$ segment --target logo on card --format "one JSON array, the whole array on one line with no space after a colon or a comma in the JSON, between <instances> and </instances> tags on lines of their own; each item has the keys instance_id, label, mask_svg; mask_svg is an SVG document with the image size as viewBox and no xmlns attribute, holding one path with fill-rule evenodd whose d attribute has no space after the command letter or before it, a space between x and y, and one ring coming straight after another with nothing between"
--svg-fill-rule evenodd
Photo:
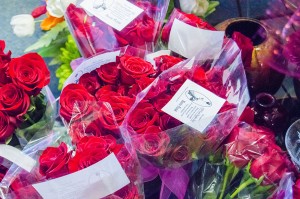
<instances>
[{"instance_id":1,"label":"logo on card","mask_svg":"<svg viewBox=\"0 0 300 199\"><path fill-rule=\"evenodd\" d=\"M188 99L192 102L200 106L205 107L211 107L212 105L211 99L210 101L205 95L204 95L196 91L192 90L187 90L185 94Z\"/></svg>"},{"instance_id":2,"label":"logo on card","mask_svg":"<svg viewBox=\"0 0 300 199\"><path fill-rule=\"evenodd\" d=\"M115 0L94 0L93 4L93 8L98 10L100 11L104 11L108 9L109 7L113 5L114 1Z\"/></svg>"}]
</instances>

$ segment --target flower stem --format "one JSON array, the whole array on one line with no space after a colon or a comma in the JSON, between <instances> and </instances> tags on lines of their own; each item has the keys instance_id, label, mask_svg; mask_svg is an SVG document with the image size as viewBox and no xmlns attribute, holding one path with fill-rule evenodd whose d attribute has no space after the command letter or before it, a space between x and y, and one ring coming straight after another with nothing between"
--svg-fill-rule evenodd
<instances>
[{"instance_id":1,"label":"flower stem","mask_svg":"<svg viewBox=\"0 0 300 199\"><path fill-rule=\"evenodd\" d=\"M38 23L39 23L43 21L44 20L36 20L33 22Z\"/></svg>"},{"instance_id":2,"label":"flower stem","mask_svg":"<svg viewBox=\"0 0 300 199\"><path fill-rule=\"evenodd\" d=\"M255 183L255 180L252 178L250 178L244 182L238 187L234 193L230 195L230 198L233 198L237 196L240 191L241 191L248 186L253 183Z\"/></svg>"},{"instance_id":3,"label":"flower stem","mask_svg":"<svg viewBox=\"0 0 300 199\"><path fill-rule=\"evenodd\" d=\"M32 125L36 123L30 118L30 116L26 113L24 116L27 122L28 120Z\"/></svg>"},{"instance_id":4,"label":"flower stem","mask_svg":"<svg viewBox=\"0 0 300 199\"><path fill-rule=\"evenodd\" d=\"M226 166L226 171L224 176L224 180L223 180L221 192L219 198L220 199L222 199L225 192L226 187L230 172L231 172L231 166L230 164L227 168Z\"/></svg>"}]
</instances>

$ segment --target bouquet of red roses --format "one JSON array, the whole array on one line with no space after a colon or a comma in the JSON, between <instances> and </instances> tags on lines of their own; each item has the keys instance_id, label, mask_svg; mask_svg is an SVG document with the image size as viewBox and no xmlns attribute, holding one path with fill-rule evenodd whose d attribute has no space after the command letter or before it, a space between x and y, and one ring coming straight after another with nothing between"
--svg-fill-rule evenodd
<instances>
[{"instance_id":1,"label":"bouquet of red roses","mask_svg":"<svg viewBox=\"0 0 300 199\"><path fill-rule=\"evenodd\" d=\"M85 0L79 2L75 5L73 4L69 5L65 15L70 28L70 30L77 42L79 50L84 57L90 57L98 53L106 51L110 51L117 48L129 45L135 47L148 50L149 51L154 51L167 10L169 1L155 1L149 0L145 1L139 0L103 0L93 1Z\"/></svg>"},{"instance_id":2,"label":"bouquet of red roses","mask_svg":"<svg viewBox=\"0 0 300 199\"><path fill-rule=\"evenodd\" d=\"M162 71L166 70L182 60L182 59L166 55L155 58L156 65L155 66L141 58L131 55L141 51L134 52L128 50L124 52L112 52L99 55L87 60L78 67L66 82L65 86L60 97L60 114L70 127L70 135L74 143L82 137L88 135L93 135L98 136L110 134L118 138L122 137L119 131L119 125L121 125L128 111L134 103L137 94L147 87ZM108 102L115 116L113 118L111 114L99 115L94 114L91 110L95 101L102 102ZM86 119L75 120L77 113L81 116L84 114ZM99 119L89 119L96 116ZM83 127L85 133L81 132ZM107 112L107 110L102 111Z\"/></svg>"},{"instance_id":3,"label":"bouquet of red roses","mask_svg":"<svg viewBox=\"0 0 300 199\"><path fill-rule=\"evenodd\" d=\"M139 165L135 153L126 147L121 139L117 139L110 134L102 135L90 135L89 127L86 128L86 133L84 128L88 120L93 123L100 118L114 117L107 103L94 102L94 104L90 103L89 116L85 113L81 113L75 111L70 121L82 121L81 133L85 135L77 140L72 139L73 145L71 144L70 137L56 132L50 134L44 138L26 148L23 153L30 156L37 162L32 167L30 172L26 171L20 167L12 166L6 175L1 185L4 193L7 198L45 198L70 197L75 198L117 198L138 199L143 198L139 181ZM73 131L69 128L69 132Z\"/></svg>"},{"instance_id":4,"label":"bouquet of red roses","mask_svg":"<svg viewBox=\"0 0 300 199\"><path fill-rule=\"evenodd\" d=\"M35 53L29 53L17 58L11 58L11 52L4 53L5 42L1 40L0 43L0 118L0 143L9 143L14 146L19 145L23 146L40 130L39 134L43 134L42 131L51 128L53 124L53 105L54 98L51 92L47 86L50 81L50 73L42 57Z\"/></svg>"},{"instance_id":5,"label":"bouquet of red roses","mask_svg":"<svg viewBox=\"0 0 300 199\"><path fill-rule=\"evenodd\" d=\"M141 157L152 164L164 167L178 167L199 158L213 153L227 136L238 121L239 116L248 103L249 97L244 70L240 56L240 52L236 44L230 39L226 44L221 52L219 57L214 60L201 60L201 52L195 57L179 63L157 77L151 85L137 95L137 99L131 109L129 110L122 126L123 135L128 139Z\"/></svg>"}]
</instances>

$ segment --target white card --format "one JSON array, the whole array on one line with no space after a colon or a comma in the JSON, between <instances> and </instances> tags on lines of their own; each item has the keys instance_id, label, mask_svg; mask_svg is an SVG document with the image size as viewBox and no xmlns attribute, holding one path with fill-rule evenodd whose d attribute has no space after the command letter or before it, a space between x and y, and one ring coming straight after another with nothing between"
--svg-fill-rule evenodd
<instances>
[{"instance_id":1,"label":"white card","mask_svg":"<svg viewBox=\"0 0 300 199\"><path fill-rule=\"evenodd\" d=\"M68 78L65 82L63 87L67 86L69 84L74 83L78 83L79 79L83 74L88 73L100 67L101 65L106 64L110 62L114 62L116 61L116 57L120 55L120 51L116 51L114 52L110 52L102 54L99 55L86 60L78 66Z\"/></svg>"},{"instance_id":2,"label":"white card","mask_svg":"<svg viewBox=\"0 0 300 199\"><path fill-rule=\"evenodd\" d=\"M126 0L85 0L79 5L87 11L95 16L107 24L117 30L120 31L124 28L131 22L140 14L144 11L140 8L131 3Z\"/></svg>"},{"instance_id":3,"label":"white card","mask_svg":"<svg viewBox=\"0 0 300 199\"><path fill-rule=\"evenodd\" d=\"M222 48L225 31L214 31L197 28L187 24L179 20L175 19L172 26L169 39L168 48L173 51L187 58L191 58L201 52L201 59L205 60L206 59L211 59L216 58L219 54Z\"/></svg>"},{"instance_id":4,"label":"white card","mask_svg":"<svg viewBox=\"0 0 300 199\"><path fill-rule=\"evenodd\" d=\"M109 156L102 160L97 163L77 172L55 179L32 185L39 193L44 199L85 199L97 199L105 197L115 192L129 184L130 182L129 180L113 152Z\"/></svg>"},{"instance_id":5,"label":"white card","mask_svg":"<svg viewBox=\"0 0 300 199\"><path fill-rule=\"evenodd\" d=\"M21 151L18 149L8 145L2 144L0 144L0 157L2 157L8 160L17 165L23 169L29 172L30 172L35 165L36 165L36 161L29 156L25 154Z\"/></svg>"},{"instance_id":6,"label":"white card","mask_svg":"<svg viewBox=\"0 0 300 199\"><path fill-rule=\"evenodd\" d=\"M190 80L186 80L184 84L180 88L172 98L162 109L163 111L171 116L201 132L203 132L208 125L209 125L225 102L225 99L223 99L199 85Z\"/></svg>"}]
</instances>

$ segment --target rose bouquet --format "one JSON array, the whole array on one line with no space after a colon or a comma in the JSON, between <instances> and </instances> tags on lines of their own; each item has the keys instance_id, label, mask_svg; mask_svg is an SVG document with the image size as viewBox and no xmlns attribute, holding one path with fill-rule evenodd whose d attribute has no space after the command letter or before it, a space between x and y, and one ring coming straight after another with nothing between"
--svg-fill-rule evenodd
<instances>
[{"instance_id":1,"label":"rose bouquet","mask_svg":"<svg viewBox=\"0 0 300 199\"><path fill-rule=\"evenodd\" d=\"M130 140L133 147L137 150L138 154L149 162L161 167L179 167L200 157L204 157L214 152L226 137L237 122L239 116L245 107L249 99L245 76L238 49L234 42L228 41L218 58L214 60L201 60L201 53L196 57L189 59L174 66L157 77L153 83L149 87L138 94L135 103L129 111L122 126L123 134Z\"/></svg>"},{"instance_id":2,"label":"rose bouquet","mask_svg":"<svg viewBox=\"0 0 300 199\"><path fill-rule=\"evenodd\" d=\"M168 8L169 1L161 1L119 0L111 1L102 0L93 2L83 1L78 2L76 5L72 4L68 7L65 15L69 25L71 32L76 40L81 53L85 57L90 57L100 52L110 51L116 48L128 45L139 48L145 49L151 52L155 48L162 25L164 19Z\"/></svg>"},{"instance_id":3,"label":"rose bouquet","mask_svg":"<svg viewBox=\"0 0 300 199\"><path fill-rule=\"evenodd\" d=\"M50 73L43 59L37 53L29 53L17 58L11 58L11 52L5 53L4 54L5 42L0 40L0 74L1 72L0 82L0 143L11 143L11 145L19 145L24 146L39 130L39 134L43 134L42 131L52 127L53 121L53 98L52 94L46 86L50 81ZM45 87L44 91L41 90Z\"/></svg>"},{"instance_id":4,"label":"rose bouquet","mask_svg":"<svg viewBox=\"0 0 300 199\"><path fill-rule=\"evenodd\" d=\"M89 135L90 132L87 127L87 132L81 127L81 133L87 135L75 141L71 144L70 137L60 133L51 133L34 144L26 148L23 153L32 157L36 162L31 168L30 173L19 167L13 165L7 173L1 185L3 192L7 198L54 198L58 197L93 198L119 198L136 199L143 198L141 192L138 173L139 165L134 152L132 153L123 143L121 139L117 139L110 135ZM111 109L104 103L95 102L90 110L95 115L112 115ZM76 120L77 122L79 118L87 120L86 114L77 114L73 115L71 121ZM92 124L93 119L100 119L90 115L89 118ZM82 127L86 124L82 122Z\"/></svg>"},{"instance_id":5,"label":"rose bouquet","mask_svg":"<svg viewBox=\"0 0 300 199\"><path fill-rule=\"evenodd\" d=\"M275 143L275 137L272 131L264 127L258 126L254 124L250 125L244 122L240 122L233 130L217 153L204 160L194 163L193 166L196 171L190 181L187 194L187 198L245 198L291 198L295 168L285 152Z\"/></svg>"},{"instance_id":6,"label":"rose bouquet","mask_svg":"<svg viewBox=\"0 0 300 199\"><path fill-rule=\"evenodd\" d=\"M182 59L167 55L156 57L154 61L155 66L141 58L131 54L141 54L141 51L131 51L127 49L127 51L114 53L104 53L84 62L78 67L67 81L60 97L60 114L70 126L70 134L74 142L87 134L97 136L109 134L114 136L120 139L119 125L121 125L128 111L134 103L137 94L147 87L162 71L166 70L182 60ZM107 115L105 117L101 116L97 116L90 111L91 105L96 101L109 103L114 113L114 117ZM88 119L82 119L78 121L70 119L75 115L84 113ZM83 128L84 123L85 133L81 133L80 128ZM98 117L98 119L90 121L90 117Z\"/></svg>"}]
</instances>

